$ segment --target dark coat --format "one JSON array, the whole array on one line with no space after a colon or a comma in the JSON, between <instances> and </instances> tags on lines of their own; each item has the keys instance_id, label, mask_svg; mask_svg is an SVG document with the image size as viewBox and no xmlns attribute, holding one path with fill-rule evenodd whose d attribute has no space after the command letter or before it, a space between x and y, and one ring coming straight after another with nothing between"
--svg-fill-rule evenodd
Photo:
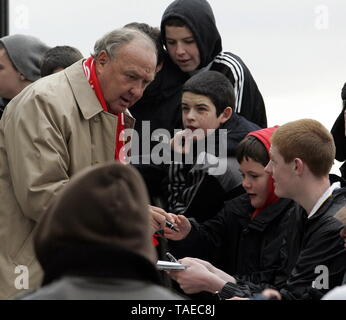
<instances>
[{"instance_id":1,"label":"dark coat","mask_svg":"<svg viewBox=\"0 0 346 320\"><path fill-rule=\"evenodd\" d=\"M261 94L254 79L242 59L230 52L222 52L222 40L219 32L217 28L215 18L211 7L207 1L203 0L176 0L170 4L163 14L161 25L162 38L165 39L165 24L168 19L173 18L179 18L187 25L192 32L197 43L200 55L201 63L198 69L201 70L204 68L221 72L230 80L235 90L236 102L236 106L234 111L263 128L267 126L267 120L264 102Z\"/></svg>"},{"instance_id":2,"label":"dark coat","mask_svg":"<svg viewBox=\"0 0 346 320\"><path fill-rule=\"evenodd\" d=\"M260 127L241 116L234 113L230 119L217 130L213 135L206 138L206 145L211 145L211 140L217 146L215 152L208 150L208 154L218 157L219 165L221 167L221 161L227 161L227 167L224 174L213 175L208 171L214 166L207 163L203 165L196 164L196 159L192 165L184 163L172 163L169 170L169 189L168 208L169 212L180 214L195 218L198 222L202 222L216 215L222 208L224 202L234 198L244 192L241 183L242 179L239 170L239 165L235 158L236 150L237 146L245 137L249 133L260 129ZM220 129L227 131L227 140L223 141L222 136L220 136ZM224 154L218 154L221 149ZM229 157L225 160L221 157ZM195 152L199 148L194 148Z\"/></svg>"},{"instance_id":3,"label":"dark coat","mask_svg":"<svg viewBox=\"0 0 346 320\"><path fill-rule=\"evenodd\" d=\"M346 205L346 189L342 188L333 192L333 194L311 218L307 219L304 225L299 256L286 283L276 286L284 299L293 300L293 299L302 300L321 299L324 294L329 290L342 284L344 275L346 270L346 249L339 233L343 226L341 222L333 217L339 209ZM227 298L234 296L243 296L259 291L259 287L251 283L247 282L242 286L227 283L221 293L222 297ZM329 272L328 283L328 289L313 288L313 284L321 273L315 269L321 266L327 267Z\"/></svg>"},{"instance_id":4,"label":"dark coat","mask_svg":"<svg viewBox=\"0 0 346 320\"><path fill-rule=\"evenodd\" d=\"M341 162L346 160L346 144L345 127L344 110L343 110L338 117L335 122L332 128L331 132L333 136L335 142L336 150L336 160L340 161ZM344 162L344 164L340 167L340 171L342 175L343 178L346 178L346 162Z\"/></svg>"},{"instance_id":5,"label":"dark coat","mask_svg":"<svg viewBox=\"0 0 346 320\"><path fill-rule=\"evenodd\" d=\"M344 243L339 234L343 226L341 222L333 217L339 209L346 205L346 189L342 188L333 192L333 194L311 218L307 220L304 229L304 234L300 254L296 264L288 280L286 286L280 291L284 299L320 299L329 290L342 284L344 275L346 271L346 250ZM326 266L329 271L329 288L320 290L312 288L312 284L320 274L315 271L317 266Z\"/></svg>"},{"instance_id":6,"label":"dark coat","mask_svg":"<svg viewBox=\"0 0 346 320\"><path fill-rule=\"evenodd\" d=\"M255 210L251 205L249 198L246 194L226 203L225 207L215 218L211 219L200 225L194 223L191 231L187 238L178 242L170 242L172 252L178 257L191 256L207 260L227 273L236 276L239 281L250 281L260 285L256 292L268 286L276 286L285 283L292 269L298 255L301 239L303 213L301 208L291 200L282 199L269 206L253 219L250 217Z\"/></svg>"}]
</instances>

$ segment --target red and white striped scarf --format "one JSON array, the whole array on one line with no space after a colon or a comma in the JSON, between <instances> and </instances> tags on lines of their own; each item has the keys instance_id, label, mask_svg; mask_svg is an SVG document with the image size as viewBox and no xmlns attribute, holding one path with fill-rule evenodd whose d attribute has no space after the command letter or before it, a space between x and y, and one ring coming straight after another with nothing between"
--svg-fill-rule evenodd
<instances>
[{"instance_id":1,"label":"red and white striped scarf","mask_svg":"<svg viewBox=\"0 0 346 320\"><path fill-rule=\"evenodd\" d=\"M83 62L83 69L89 83L91 87L94 91L101 105L106 112L113 113L109 109L104 97L96 72L95 61L93 57L91 57ZM124 163L125 159L123 148L125 144L122 137L125 129L125 124L124 113L119 113L121 114L116 114L118 118L117 130L116 135L116 146L115 159Z\"/></svg>"}]
</instances>

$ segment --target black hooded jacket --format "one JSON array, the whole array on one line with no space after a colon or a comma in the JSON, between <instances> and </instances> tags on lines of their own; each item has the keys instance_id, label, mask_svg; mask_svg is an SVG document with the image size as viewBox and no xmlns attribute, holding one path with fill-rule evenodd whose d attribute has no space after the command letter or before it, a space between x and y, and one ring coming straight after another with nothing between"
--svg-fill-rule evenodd
<instances>
[{"instance_id":1,"label":"black hooded jacket","mask_svg":"<svg viewBox=\"0 0 346 320\"><path fill-rule=\"evenodd\" d=\"M192 256L206 260L227 273L236 276L238 284L231 287L227 284L221 293L223 298L230 298L235 295L242 297L250 296L253 292L257 293L268 287L279 287L285 284L298 256L302 235L304 212L295 202L287 199L282 199L267 207L252 220L251 216L255 209L251 205L249 196L245 194L226 203L223 209L218 215L202 224L192 223L192 229L187 238L178 242L170 241L170 249L176 257Z\"/></svg>"},{"instance_id":2,"label":"black hooded jacket","mask_svg":"<svg viewBox=\"0 0 346 320\"><path fill-rule=\"evenodd\" d=\"M168 6L162 17L161 26L162 39L165 40L165 25L168 19L173 18L178 18L183 21L191 30L196 40L199 50L201 62L199 69L205 68L221 72L228 77L234 87L236 95L236 112L263 128L267 126L266 110L262 96L249 70L241 59L237 56L229 52L222 52L222 42L221 37L217 28L215 18L211 7L206 0L176 0Z\"/></svg>"},{"instance_id":3,"label":"black hooded jacket","mask_svg":"<svg viewBox=\"0 0 346 320\"><path fill-rule=\"evenodd\" d=\"M168 204L168 211L178 214L183 214L188 217L195 218L199 223L215 216L222 208L224 201L232 199L245 191L241 186L241 176L239 170L239 165L235 158L236 149L238 145L245 137L249 133L260 129L257 125L234 113L231 118L222 125L219 129L215 131L215 135L208 137L207 144L209 139L215 139L215 145L222 149L227 150L227 160L227 168L225 173L221 175L213 175L208 173L211 166L207 164L203 166L196 164L197 155L196 154L194 164L178 163L171 163L169 170L169 182L168 187L169 191ZM222 138L220 138L220 130L227 130L227 145L224 145ZM214 155L222 161L223 155L218 154L219 149L217 147L214 154L208 150L208 154ZM197 146L194 150L198 150Z\"/></svg>"}]
</instances>

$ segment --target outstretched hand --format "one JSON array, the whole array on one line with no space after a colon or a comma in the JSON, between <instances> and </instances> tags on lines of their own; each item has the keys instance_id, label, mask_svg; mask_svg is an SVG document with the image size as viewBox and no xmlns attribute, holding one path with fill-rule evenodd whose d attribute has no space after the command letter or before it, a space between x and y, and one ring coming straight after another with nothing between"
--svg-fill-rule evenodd
<instances>
[{"instance_id":1,"label":"outstretched hand","mask_svg":"<svg viewBox=\"0 0 346 320\"><path fill-rule=\"evenodd\" d=\"M172 217L172 215L168 213L164 210L158 207L152 206L149 205L149 212L151 217L150 221L152 234L153 233L158 232L156 231L164 230L166 225L166 221L168 221L172 223L174 223L174 217Z\"/></svg>"},{"instance_id":2,"label":"outstretched hand","mask_svg":"<svg viewBox=\"0 0 346 320\"><path fill-rule=\"evenodd\" d=\"M191 224L189 220L184 216L180 215L176 215L170 214L172 215L170 216L174 218L174 225L177 227L175 228L179 231L175 231L166 227L164 230L165 237L168 239L176 241L184 239L190 233L191 229Z\"/></svg>"}]
</instances>

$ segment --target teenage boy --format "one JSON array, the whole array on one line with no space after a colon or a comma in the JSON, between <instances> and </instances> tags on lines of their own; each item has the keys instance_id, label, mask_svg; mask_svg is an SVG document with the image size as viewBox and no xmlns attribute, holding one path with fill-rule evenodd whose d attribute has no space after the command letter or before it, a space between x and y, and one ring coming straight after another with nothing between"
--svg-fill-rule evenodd
<instances>
[{"instance_id":1,"label":"teenage boy","mask_svg":"<svg viewBox=\"0 0 346 320\"><path fill-rule=\"evenodd\" d=\"M50 48L44 43L35 37L27 35L16 34L1 38L0 43L0 119L8 103L25 88L40 78L40 67L42 58L46 51Z\"/></svg>"},{"instance_id":2,"label":"teenage boy","mask_svg":"<svg viewBox=\"0 0 346 320\"><path fill-rule=\"evenodd\" d=\"M69 46L63 45L65 46L57 46L52 48L46 52L42 60L41 69L41 78L63 70L70 66L76 62L82 59L83 57L82 53L76 48Z\"/></svg>"},{"instance_id":3,"label":"teenage boy","mask_svg":"<svg viewBox=\"0 0 346 320\"><path fill-rule=\"evenodd\" d=\"M271 160L265 170L274 178L275 192L277 196L293 199L304 208L308 216L305 226L303 239L299 257L285 287L280 292L284 299L318 299L329 290L341 284L346 270L346 250L339 234L344 225L333 216L346 204L346 189L336 184L331 185L329 179L329 173L335 157L335 146L333 138L326 128L316 120L305 119L288 123L275 131L272 138L271 155Z\"/></svg>"},{"instance_id":4,"label":"teenage boy","mask_svg":"<svg viewBox=\"0 0 346 320\"><path fill-rule=\"evenodd\" d=\"M192 217L201 222L213 216L220 210L224 200L233 198L244 192L241 186L241 176L239 172L239 166L235 158L235 151L237 146L248 133L260 129L257 125L234 113L235 103L234 90L229 80L221 73L214 71L208 71L198 74L189 79L184 85L182 91L182 119L185 130L178 132L172 140L172 147L176 155L182 154L182 161L176 156L169 169L169 187L168 208L169 212L181 214Z\"/></svg>"},{"instance_id":5,"label":"teenage boy","mask_svg":"<svg viewBox=\"0 0 346 320\"><path fill-rule=\"evenodd\" d=\"M229 52L222 52L222 40L216 25L215 18L210 4L205 0L176 0L168 6L163 15L161 23L161 28L162 38L168 52L169 56L173 63L179 67L181 71L189 76L197 72L208 70L214 70L223 73L231 82L235 91L235 107L233 111L241 115L262 127L267 127L266 111L262 96L249 70L241 59L237 56Z\"/></svg>"},{"instance_id":6,"label":"teenage boy","mask_svg":"<svg viewBox=\"0 0 346 320\"><path fill-rule=\"evenodd\" d=\"M195 294L203 291L211 293L219 292L223 299L236 295L240 297L249 297L253 294L261 292L265 288L273 286L278 288L285 284L299 253L303 224L302 208L292 200L278 198L274 193L273 179L264 170L269 161L270 139L272 134L278 127L259 130L251 133L237 146L237 158L243 178L242 184L247 193L225 203L224 208L213 218L201 224L191 222L183 216L175 216L175 224L179 231L166 230L165 235L169 240L185 240L174 242L173 254L177 248L185 255L205 259L208 261L191 258L185 258L181 262L189 266L186 270L170 273L171 278L176 280L184 292L188 294ZM227 296L223 291L224 286L228 287L227 282L233 282L233 291L227 291Z\"/></svg>"}]
</instances>

